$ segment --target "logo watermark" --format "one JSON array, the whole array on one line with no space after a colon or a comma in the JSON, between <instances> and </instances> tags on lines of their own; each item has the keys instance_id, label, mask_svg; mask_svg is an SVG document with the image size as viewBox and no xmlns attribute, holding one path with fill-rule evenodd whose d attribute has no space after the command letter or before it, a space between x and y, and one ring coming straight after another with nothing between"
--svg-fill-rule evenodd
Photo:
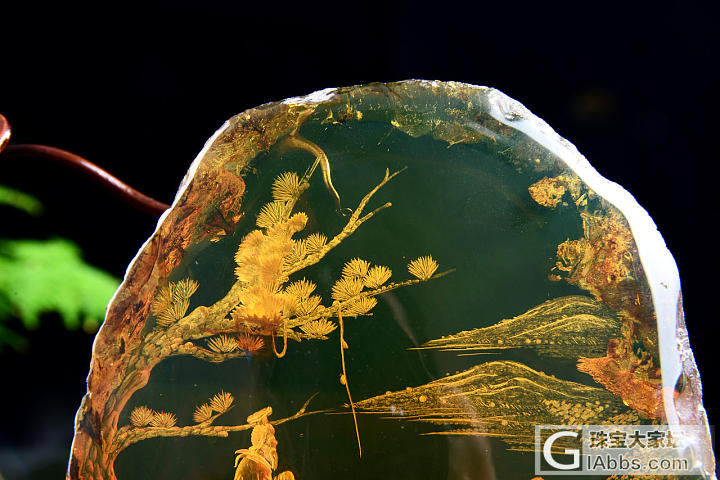
<instances>
[{"instance_id":1,"label":"logo watermark","mask_svg":"<svg viewBox=\"0 0 720 480\"><path fill-rule=\"evenodd\" d=\"M699 448L703 438L701 427L695 426L661 425L536 425L535 430L535 475L692 475L702 473Z\"/></svg>"}]
</instances>

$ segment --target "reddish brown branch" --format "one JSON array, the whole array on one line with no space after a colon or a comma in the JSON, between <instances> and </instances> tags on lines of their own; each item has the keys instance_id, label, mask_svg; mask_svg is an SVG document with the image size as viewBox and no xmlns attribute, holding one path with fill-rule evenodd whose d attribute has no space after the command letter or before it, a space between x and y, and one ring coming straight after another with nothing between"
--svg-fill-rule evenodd
<instances>
[{"instance_id":1,"label":"reddish brown branch","mask_svg":"<svg viewBox=\"0 0 720 480\"><path fill-rule=\"evenodd\" d=\"M93 180L101 184L111 193L131 206L154 216L159 216L170 207L136 190L101 168L84 158L67 151L54 147L32 144L9 145L2 154L2 158L12 158L25 157L40 158L61 163L84 173Z\"/></svg>"},{"instance_id":2,"label":"reddish brown branch","mask_svg":"<svg viewBox=\"0 0 720 480\"><path fill-rule=\"evenodd\" d=\"M133 207L157 217L170 207L169 205L158 201L136 190L101 168L81 156L72 153L58 148L48 146L32 144L22 144L7 146L11 133L11 127L5 117L0 114L0 152L3 158L39 158L60 163L82 172L105 187L112 194Z\"/></svg>"}]
</instances>

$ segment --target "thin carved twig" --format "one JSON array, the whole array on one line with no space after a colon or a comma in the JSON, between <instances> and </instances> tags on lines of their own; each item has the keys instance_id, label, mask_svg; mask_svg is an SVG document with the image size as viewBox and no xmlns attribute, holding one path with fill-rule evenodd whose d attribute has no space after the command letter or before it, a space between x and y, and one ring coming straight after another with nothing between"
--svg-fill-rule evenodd
<instances>
[{"instance_id":1,"label":"thin carved twig","mask_svg":"<svg viewBox=\"0 0 720 480\"><path fill-rule=\"evenodd\" d=\"M127 425L119 429L112 446L111 450L118 453L134 443L151 438L164 437L178 437L197 436L220 437L227 437L230 432L237 432L251 429L255 425L251 424L245 424L229 426L214 426L209 424L215 419L221 415L219 414L213 416L210 420L201 424L182 427L135 427L131 425ZM274 425L279 425L302 417L325 412L322 410L307 412L310 401L318 394L316 393L309 398L295 414L284 418L269 422Z\"/></svg>"}]
</instances>

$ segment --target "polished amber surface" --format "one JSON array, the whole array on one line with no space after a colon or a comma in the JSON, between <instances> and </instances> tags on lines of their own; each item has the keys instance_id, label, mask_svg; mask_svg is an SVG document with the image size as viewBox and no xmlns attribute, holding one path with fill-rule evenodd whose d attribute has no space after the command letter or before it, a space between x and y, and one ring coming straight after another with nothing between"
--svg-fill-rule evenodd
<instances>
[{"instance_id":1,"label":"polished amber surface","mask_svg":"<svg viewBox=\"0 0 720 480\"><path fill-rule=\"evenodd\" d=\"M414 81L325 91L250 110L228 120L194 162L174 204L131 265L95 343L88 388L77 418L68 478L328 479L333 478L533 478L535 425L705 423L695 365L673 347L685 339L675 264L645 214L627 193L601 179L576 150L516 102L494 90L462 84ZM712 453L701 438L703 465L711 470Z\"/></svg>"}]
</instances>

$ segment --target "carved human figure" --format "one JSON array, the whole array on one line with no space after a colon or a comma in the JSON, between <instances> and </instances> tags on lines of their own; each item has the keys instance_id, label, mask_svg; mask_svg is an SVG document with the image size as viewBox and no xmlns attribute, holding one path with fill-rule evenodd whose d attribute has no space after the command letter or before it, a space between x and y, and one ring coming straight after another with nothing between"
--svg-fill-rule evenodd
<instances>
[{"instance_id":1,"label":"carved human figure","mask_svg":"<svg viewBox=\"0 0 720 480\"><path fill-rule=\"evenodd\" d=\"M248 424L254 425L251 434L251 448L237 450L235 462L236 472L233 480L295 480L293 472L285 471L273 477L272 473L278 466L277 440L274 435L275 430L268 418L272 413L272 408L268 407L254 413L247 418Z\"/></svg>"}]
</instances>

